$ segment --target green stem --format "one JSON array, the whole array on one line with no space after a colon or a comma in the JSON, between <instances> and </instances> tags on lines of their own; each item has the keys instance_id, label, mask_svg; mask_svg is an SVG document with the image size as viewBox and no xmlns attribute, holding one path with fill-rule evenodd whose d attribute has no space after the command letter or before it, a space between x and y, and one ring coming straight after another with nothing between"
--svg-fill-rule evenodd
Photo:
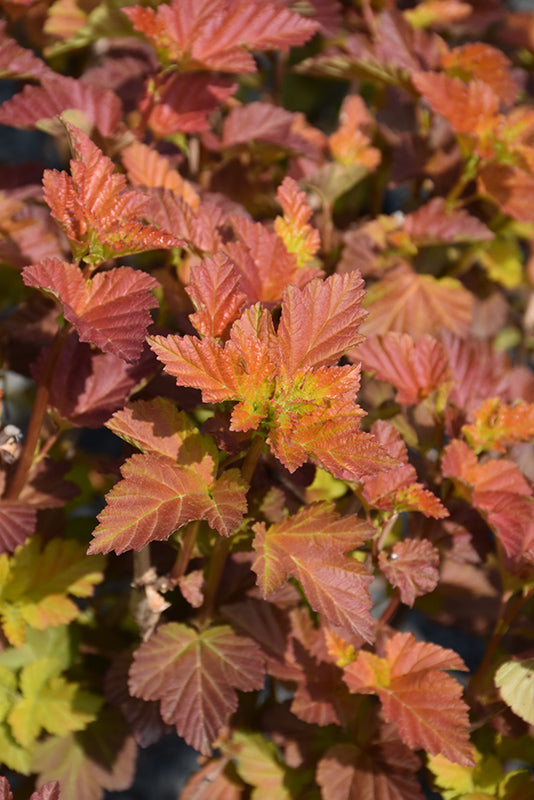
<instances>
[{"instance_id":1,"label":"green stem","mask_svg":"<svg viewBox=\"0 0 534 800\"><path fill-rule=\"evenodd\" d=\"M50 397L50 388L56 366L62 350L65 339L70 329L70 324L58 331L49 350L45 366L38 385L27 431L20 458L5 495L5 499L12 500L17 499L26 482L28 475L33 463Z\"/></svg>"},{"instance_id":2,"label":"green stem","mask_svg":"<svg viewBox=\"0 0 534 800\"><path fill-rule=\"evenodd\" d=\"M241 470L244 480L250 485L258 461L264 446L264 441L262 437L257 434L253 438L249 449L243 463Z\"/></svg>"}]
</instances>

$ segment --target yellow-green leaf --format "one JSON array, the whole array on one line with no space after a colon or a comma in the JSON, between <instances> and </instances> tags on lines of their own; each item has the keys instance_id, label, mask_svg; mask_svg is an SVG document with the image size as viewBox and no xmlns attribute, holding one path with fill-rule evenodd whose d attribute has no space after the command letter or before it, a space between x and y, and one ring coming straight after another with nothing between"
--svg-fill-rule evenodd
<instances>
[{"instance_id":1,"label":"yellow-green leaf","mask_svg":"<svg viewBox=\"0 0 534 800\"><path fill-rule=\"evenodd\" d=\"M495 682L504 700L514 713L530 724L534 725L534 659L522 661L509 661L501 665L495 676Z\"/></svg>"}]
</instances>

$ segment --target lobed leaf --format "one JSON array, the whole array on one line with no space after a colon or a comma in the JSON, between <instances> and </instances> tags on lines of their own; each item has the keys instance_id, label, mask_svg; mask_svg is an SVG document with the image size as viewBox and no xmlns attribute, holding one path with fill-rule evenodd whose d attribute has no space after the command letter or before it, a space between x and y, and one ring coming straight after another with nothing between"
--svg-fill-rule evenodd
<instances>
[{"instance_id":1,"label":"lobed leaf","mask_svg":"<svg viewBox=\"0 0 534 800\"><path fill-rule=\"evenodd\" d=\"M23 279L26 285L41 288L52 293L63 306L65 318L74 325L82 342L90 342L105 352L111 353L127 361L135 361L140 355L148 325L152 322L149 309L158 304L150 291L159 285L155 279L143 272L127 267L118 267L108 272L96 274L92 279L85 280L80 270L76 265L63 262L56 258L46 258L38 264L26 267L23 271Z\"/></svg>"},{"instance_id":2,"label":"lobed leaf","mask_svg":"<svg viewBox=\"0 0 534 800\"><path fill-rule=\"evenodd\" d=\"M357 270L343 275L332 275L323 281L316 279L307 284L302 290L292 285L287 287L282 298L282 315L277 333L284 365L290 375L312 368L333 364L353 347L363 341L363 337L356 331L367 314L361 306L364 295L363 280Z\"/></svg>"},{"instance_id":3,"label":"lobed leaf","mask_svg":"<svg viewBox=\"0 0 534 800\"><path fill-rule=\"evenodd\" d=\"M134 186L149 187L160 187L168 190L180 197L192 208L197 211L200 203L200 198L191 184L181 176L179 172L171 166L170 161L156 150L138 141L134 141L121 151L121 159L126 170L130 181Z\"/></svg>"},{"instance_id":4,"label":"lobed leaf","mask_svg":"<svg viewBox=\"0 0 534 800\"><path fill-rule=\"evenodd\" d=\"M496 129L498 122L499 98L490 86L482 80L475 79L465 83L459 78L450 76L444 73L420 72L412 75L412 81L415 87L434 111L444 117L448 121L455 132L469 134L480 137L492 132Z\"/></svg>"},{"instance_id":5,"label":"lobed leaf","mask_svg":"<svg viewBox=\"0 0 534 800\"><path fill-rule=\"evenodd\" d=\"M227 338L228 330L241 314L246 302L246 295L239 291L239 274L230 258L220 251L212 258L208 258L191 268L190 281L186 289L197 311L190 316L190 320L200 334L212 338Z\"/></svg>"},{"instance_id":6,"label":"lobed leaf","mask_svg":"<svg viewBox=\"0 0 534 800\"><path fill-rule=\"evenodd\" d=\"M320 246L320 240L319 233L308 222L313 212L307 202L305 193L300 190L296 182L291 177L286 177L278 189L276 198L283 210L283 217L276 217L274 225L276 233L283 241L288 252L296 254L298 267L302 267L313 258Z\"/></svg>"},{"instance_id":7,"label":"lobed leaf","mask_svg":"<svg viewBox=\"0 0 534 800\"><path fill-rule=\"evenodd\" d=\"M477 78L490 86L501 101L507 105L513 105L518 95L518 85L514 79L511 62L502 51L484 42L478 41L455 47L443 56L442 65L452 76L456 75L463 79L470 79Z\"/></svg>"},{"instance_id":8,"label":"lobed leaf","mask_svg":"<svg viewBox=\"0 0 534 800\"><path fill-rule=\"evenodd\" d=\"M399 588L401 601L407 605L413 606L416 598L434 590L439 581L439 551L427 540L408 539L395 544L389 553L382 551L379 555L379 565L387 580L394 586Z\"/></svg>"},{"instance_id":9,"label":"lobed leaf","mask_svg":"<svg viewBox=\"0 0 534 800\"><path fill-rule=\"evenodd\" d=\"M323 615L336 627L355 633L368 641L372 639L374 626L369 611L371 602L367 587L371 580L371 576L360 562L345 555L365 541L372 533L369 525L353 515L339 518L330 503L321 503L306 507L284 521L266 528L262 522L253 526L256 533L253 546L257 554L252 566L258 577L258 583L265 598L271 597L290 575L299 581L312 608Z\"/></svg>"},{"instance_id":10,"label":"lobed leaf","mask_svg":"<svg viewBox=\"0 0 534 800\"><path fill-rule=\"evenodd\" d=\"M532 689L534 674L534 660L525 660L523 661L507 661L500 666L495 675L495 683L503 699L512 710L516 714L531 725L534 724L534 701Z\"/></svg>"},{"instance_id":11,"label":"lobed leaf","mask_svg":"<svg viewBox=\"0 0 534 800\"><path fill-rule=\"evenodd\" d=\"M264 680L263 658L258 647L252 640L238 635L227 625L218 625L199 632L182 624L170 623L160 627L156 633L135 652L130 674L129 688L132 694L145 700L158 700L161 704L161 713L165 722L175 725L178 732L192 746L205 755L209 755L216 739L231 713L236 710L238 701L236 690L248 692L262 687Z\"/></svg>"},{"instance_id":12,"label":"lobed leaf","mask_svg":"<svg viewBox=\"0 0 534 800\"><path fill-rule=\"evenodd\" d=\"M436 755L440 753L453 762L468 765L474 764L471 746L469 742L467 705L461 700L462 689L459 683L444 673L443 670L466 669L460 657L454 652L429 643L417 642L414 636L408 633L396 633L386 644L386 657L382 658L363 651L344 670L345 680L351 692L378 693L386 721L395 723L404 742L412 749L423 748L430 754Z\"/></svg>"},{"instance_id":13,"label":"lobed leaf","mask_svg":"<svg viewBox=\"0 0 534 800\"><path fill-rule=\"evenodd\" d=\"M534 437L534 404L523 401L518 402L512 406L504 403L496 396L485 401L475 413L475 419L473 423L462 428L462 432L470 445L477 454L486 449L504 453L507 447L522 441L527 441Z\"/></svg>"},{"instance_id":14,"label":"lobed leaf","mask_svg":"<svg viewBox=\"0 0 534 800\"><path fill-rule=\"evenodd\" d=\"M218 480L212 477L214 466L213 457L201 445L199 461L184 466L167 456L156 453L132 456L123 466L121 470L123 477L106 496L106 508L98 515L99 523L94 532L88 553L106 553L113 550L118 554L130 549L141 550L148 542L165 540L180 527L190 521L203 519L222 535L228 536L241 522L246 509L246 488L238 470L226 471Z\"/></svg>"},{"instance_id":15,"label":"lobed leaf","mask_svg":"<svg viewBox=\"0 0 534 800\"><path fill-rule=\"evenodd\" d=\"M247 49L262 50L277 49L286 50L293 45L300 45L307 41L318 28L317 24L285 8L268 3L238 0L174 0L170 5L162 4L155 10L135 6L123 9L137 31L146 35L166 61L174 62L183 70L211 70L227 72L256 72L256 64Z\"/></svg>"},{"instance_id":16,"label":"lobed leaf","mask_svg":"<svg viewBox=\"0 0 534 800\"><path fill-rule=\"evenodd\" d=\"M97 264L110 257L163 248L180 247L185 243L174 235L145 224L141 221L147 210L149 198L139 191L127 189L125 176L114 172L114 164L83 132L70 123L64 122L72 147L74 158L70 163L72 176L53 170L45 170L43 176L44 196L53 216L57 221L67 237L76 257Z\"/></svg>"},{"instance_id":17,"label":"lobed leaf","mask_svg":"<svg viewBox=\"0 0 534 800\"><path fill-rule=\"evenodd\" d=\"M401 264L368 289L364 304L370 313L359 331L366 336L394 331L410 334L415 340L426 334L434 335L440 331L450 331L460 338L466 337L471 325L473 302L473 296L455 279L449 277L437 279L431 275L417 274L409 265Z\"/></svg>"},{"instance_id":18,"label":"lobed leaf","mask_svg":"<svg viewBox=\"0 0 534 800\"><path fill-rule=\"evenodd\" d=\"M37 517L35 506L23 501L16 501L0 500L0 553L13 552L18 546L22 545L35 530Z\"/></svg>"}]
</instances>

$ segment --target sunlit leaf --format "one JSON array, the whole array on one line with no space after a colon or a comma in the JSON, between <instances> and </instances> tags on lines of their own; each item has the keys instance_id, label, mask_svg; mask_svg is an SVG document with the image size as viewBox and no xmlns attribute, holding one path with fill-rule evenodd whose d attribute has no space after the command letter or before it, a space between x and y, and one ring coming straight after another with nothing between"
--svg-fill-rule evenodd
<instances>
[{"instance_id":1,"label":"sunlit leaf","mask_svg":"<svg viewBox=\"0 0 534 800\"><path fill-rule=\"evenodd\" d=\"M275 220L275 231L283 241L288 252L296 254L298 266L303 266L314 257L320 245L320 239L318 231L309 224L312 211L307 202L305 193L300 190L296 182L291 177L286 177L278 189L276 198L284 212L282 217L278 216Z\"/></svg>"},{"instance_id":2,"label":"sunlit leaf","mask_svg":"<svg viewBox=\"0 0 534 800\"><path fill-rule=\"evenodd\" d=\"M534 725L534 660L525 660L523 661L508 661L501 665L495 675L495 683L507 705L520 717L531 725Z\"/></svg>"},{"instance_id":3,"label":"sunlit leaf","mask_svg":"<svg viewBox=\"0 0 534 800\"><path fill-rule=\"evenodd\" d=\"M503 103L511 106L517 98L518 86L512 74L512 64L502 51L486 43L478 41L455 47L442 57L442 66L452 75L456 75L463 79L477 78L490 86Z\"/></svg>"},{"instance_id":4,"label":"sunlit leaf","mask_svg":"<svg viewBox=\"0 0 534 800\"><path fill-rule=\"evenodd\" d=\"M474 424L464 426L462 432L473 449L478 453L484 450L492 450L505 453L506 447L522 441L527 441L534 437L534 404L521 401L512 406L501 402L499 398L495 397L486 400L475 414Z\"/></svg>"},{"instance_id":5,"label":"sunlit leaf","mask_svg":"<svg viewBox=\"0 0 534 800\"><path fill-rule=\"evenodd\" d=\"M248 53L248 49L259 50L279 49L286 50L292 45L300 45L307 41L318 28L316 23L288 10L270 3L216 0L175 0L169 5L165 4L159 5L156 11L138 6L123 9L138 32L145 34L154 45L164 60L178 65L183 70L207 69L228 72L255 72L256 66L253 57Z\"/></svg>"},{"instance_id":6,"label":"sunlit leaf","mask_svg":"<svg viewBox=\"0 0 534 800\"><path fill-rule=\"evenodd\" d=\"M105 352L111 353L129 361L135 361L140 355L147 328L151 321L149 309L158 303L150 292L158 285L154 278L143 272L127 267L117 267L111 271L97 274L91 279L85 280L78 266L55 259L45 259L38 264L26 267L23 272L23 279L26 285L38 287L52 293L62 304L65 318L75 326L81 340L95 345Z\"/></svg>"},{"instance_id":7,"label":"sunlit leaf","mask_svg":"<svg viewBox=\"0 0 534 800\"><path fill-rule=\"evenodd\" d=\"M403 741L412 749L423 748L429 753L435 755L439 753L459 764L473 765L472 749L469 740L467 706L461 698L462 686L443 671L452 669L461 670L467 669L460 657L454 652L429 643L418 642L411 633L396 633L386 644L386 658L362 651L344 670L345 679L351 691L378 694L386 721L396 723Z\"/></svg>"},{"instance_id":8,"label":"sunlit leaf","mask_svg":"<svg viewBox=\"0 0 534 800\"><path fill-rule=\"evenodd\" d=\"M257 555L253 564L263 596L268 598L282 585L288 576L292 576L299 581L312 608L326 617L334 626L356 633L369 641L373 635L373 623L369 611L371 603L367 589L371 576L358 560L348 557L347 553L362 543L372 534L368 524L353 516L339 518L330 503L319 503L305 508L285 521L266 528L263 523L258 523L253 527L257 534L253 544Z\"/></svg>"},{"instance_id":9,"label":"sunlit leaf","mask_svg":"<svg viewBox=\"0 0 534 800\"><path fill-rule=\"evenodd\" d=\"M439 554L436 548L427 540L408 539L396 543L389 554L382 550L379 556L379 566L389 582L399 589L402 602L410 606L414 604L416 597L429 593L437 586L439 579Z\"/></svg>"}]
</instances>

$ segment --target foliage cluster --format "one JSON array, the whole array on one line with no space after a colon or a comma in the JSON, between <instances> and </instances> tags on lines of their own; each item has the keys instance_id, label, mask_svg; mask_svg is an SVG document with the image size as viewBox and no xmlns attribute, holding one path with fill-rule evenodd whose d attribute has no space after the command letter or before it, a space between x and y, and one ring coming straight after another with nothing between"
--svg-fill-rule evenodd
<instances>
[{"instance_id":1,"label":"foliage cluster","mask_svg":"<svg viewBox=\"0 0 534 800\"><path fill-rule=\"evenodd\" d=\"M1 345L3 361L0 528L0 759L5 769L29 778L16 791L35 800L96 800L132 784L137 752L174 729L202 755L202 765L183 789L182 800L421 800L430 789L446 800L527 800L534 796L533 693L534 483L534 14L509 12L501 0L176 0L139 5L123 0L1 0L0 78L12 82L14 95L0 106L0 124L44 134L49 162L5 163L0 172ZM419 634L413 619L468 635L481 652L468 658ZM8 800L14 790L1 778L0 797Z\"/></svg>"}]
</instances>

